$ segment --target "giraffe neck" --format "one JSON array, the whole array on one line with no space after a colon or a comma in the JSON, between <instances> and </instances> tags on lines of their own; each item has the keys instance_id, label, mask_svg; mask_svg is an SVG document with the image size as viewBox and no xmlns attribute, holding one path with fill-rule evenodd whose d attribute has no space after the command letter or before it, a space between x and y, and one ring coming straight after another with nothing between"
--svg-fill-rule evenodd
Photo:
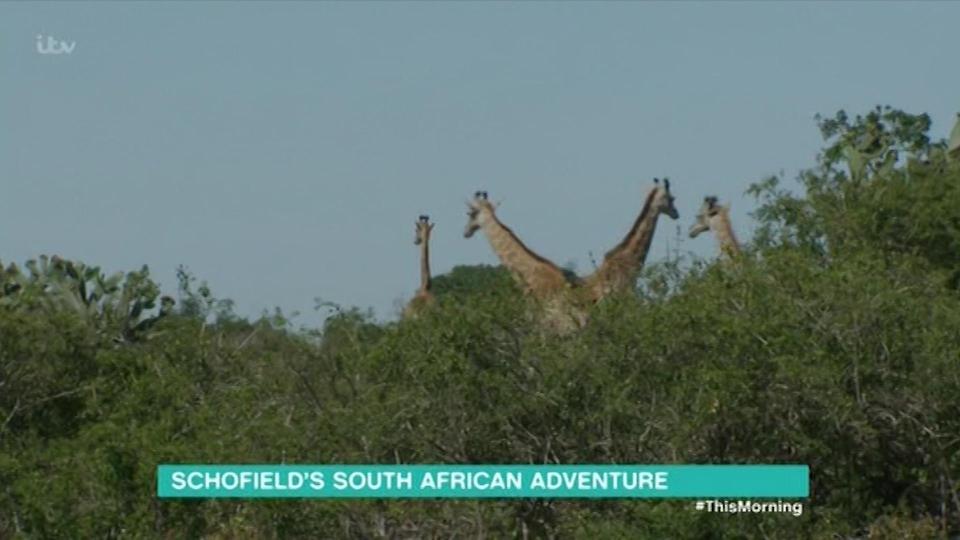
<instances>
[{"instance_id":1,"label":"giraffe neck","mask_svg":"<svg viewBox=\"0 0 960 540\"><path fill-rule=\"evenodd\" d=\"M651 245L660 211L654 210L654 200L657 191L655 187L648 195L641 211L630 230L620 243L606 254L599 268L585 280L589 290L592 301L596 302L615 292L629 290L634 286L638 272L643 265Z\"/></svg>"},{"instance_id":2,"label":"giraffe neck","mask_svg":"<svg viewBox=\"0 0 960 540\"><path fill-rule=\"evenodd\" d=\"M650 248L660 213L653 209L653 203L657 191L655 187L648 195L641 211L630 230L620 243L606 254L605 258L626 257L637 264L638 269L644 263Z\"/></svg>"},{"instance_id":3,"label":"giraffe neck","mask_svg":"<svg viewBox=\"0 0 960 540\"><path fill-rule=\"evenodd\" d=\"M716 221L715 234L720 246L721 252L729 256L734 256L740 253L741 250L729 218L729 213L723 210L718 216Z\"/></svg>"},{"instance_id":4,"label":"giraffe neck","mask_svg":"<svg viewBox=\"0 0 960 540\"><path fill-rule=\"evenodd\" d=\"M553 287L558 282L566 283L566 278L561 270L551 262L530 250L515 234L512 230L500 222L493 212L483 225L483 229L492 248L504 266L519 280L528 288L535 292L548 280Z\"/></svg>"},{"instance_id":5,"label":"giraffe neck","mask_svg":"<svg viewBox=\"0 0 960 540\"><path fill-rule=\"evenodd\" d=\"M429 291L431 287L431 276L429 260L429 253L428 240L425 239L421 244L421 257L420 272L421 280L420 291Z\"/></svg>"}]
</instances>

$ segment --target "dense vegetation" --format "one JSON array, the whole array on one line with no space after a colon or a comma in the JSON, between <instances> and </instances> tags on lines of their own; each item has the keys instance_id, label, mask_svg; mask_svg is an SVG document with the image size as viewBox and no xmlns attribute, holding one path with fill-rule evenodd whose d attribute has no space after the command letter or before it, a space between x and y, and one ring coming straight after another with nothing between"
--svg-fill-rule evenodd
<instances>
[{"instance_id":1,"label":"dense vegetation","mask_svg":"<svg viewBox=\"0 0 960 540\"><path fill-rule=\"evenodd\" d=\"M699 261L655 265L647 270L637 296L612 299L595 310L587 330L562 340L539 333L505 273L496 268L462 267L436 279L437 308L410 322L379 324L357 309L340 309L317 331L292 330L280 316L252 322L240 319L183 271L177 308L159 297L145 270L111 278L57 260L31 274L5 269L0 300L0 538L151 537L268 538L472 537L651 538L803 537L946 538L960 531L960 166L948 156L946 143L928 140L929 118L879 108L862 117L820 119L827 145L814 167L800 175L802 196L782 189L778 177L755 184L760 230L742 258L727 264ZM160 501L155 498L155 464L176 462L359 463L806 463L812 470L811 496L802 517L772 514L731 516L693 511L690 501Z\"/></svg>"}]
</instances>

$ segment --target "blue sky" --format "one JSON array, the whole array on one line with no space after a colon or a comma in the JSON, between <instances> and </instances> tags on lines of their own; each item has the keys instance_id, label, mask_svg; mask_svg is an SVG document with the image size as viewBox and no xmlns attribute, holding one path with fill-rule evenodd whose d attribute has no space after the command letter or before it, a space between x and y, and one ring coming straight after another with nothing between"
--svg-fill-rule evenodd
<instances>
[{"instance_id":1,"label":"blue sky","mask_svg":"<svg viewBox=\"0 0 960 540\"><path fill-rule=\"evenodd\" d=\"M463 239L464 200L478 188L503 201L500 216L536 251L560 264L574 263L582 273L628 229L654 176L670 176L681 220L661 223L649 261L664 259L668 240L676 248L678 225L685 233L703 196L712 193L732 203L736 231L749 240L753 200L742 195L750 183L781 171L789 178L812 164L821 140L812 117L843 108L855 114L880 103L933 116L933 136L946 136L959 109L960 70L952 69L960 3L757 3L561 3L531 2L423 3L82 2L78 3L0 3L0 260L21 262L42 253L54 253L123 271L147 264L164 289L174 292L176 267L182 263L247 316L275 306L304 313L300 322L315 321L313 297L375 309L380 318L392 318L397 300L409 298L418 283L418 252L412 243L416 216L427 212L437 223L431 247L435 274L459 265L496 262L484 238ZM71 55L40 55L36 50L37 35L77 43ZM706 235L678 246L702 256L715 255L714 239Z\"/></svg>"}]
</instances>

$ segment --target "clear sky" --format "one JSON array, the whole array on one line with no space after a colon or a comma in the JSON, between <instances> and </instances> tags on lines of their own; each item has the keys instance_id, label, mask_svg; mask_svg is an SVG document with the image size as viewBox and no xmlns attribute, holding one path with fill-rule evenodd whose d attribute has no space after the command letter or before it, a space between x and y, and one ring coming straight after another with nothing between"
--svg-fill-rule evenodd
<instances>
[{"instance_id":1,"label":"clear sky","mask_svg":"<svg viewBox=\"0 0 960 540\"><path fill-rule=\"evenodd\" d=\"M0 4L0 260L21 262L44 252L83 260L116 271L147 265L168 293L175 290L175 268L181 263L210 284L216 296L232 298L243 316L274 307L303 312L300 322L315 320L313 297L375 309L379 318L392 318L397 300L409 298L418 283L418 250L412 245L416 215L429 213L436 223L431 246L435 274L460 264L497 262L483 236L464 240L464 200L479 188L502 202L500 217L533 249L558 263L590 271L590 251L598 256L618 242L635 217L654 176L670 176L680 215L679 222L662 222L649 261L664 259L668 240L676 248L678 224L684 234L705 194L732 202L735 229L745 241L750 238L752 200L742 194L751 182L782 171L791 181L799 169L812 165L820 140L813 116L843 108L858 114L879 103L933 116L935 137L946 136L960 107L960 71L955 66L960 2L664 3L438 3L69 2ZM72 54L38 54L37 35L75 43ZM707 236L681 242L679 249L713 257L715 240Z\"/></svg>"}]
</instances>

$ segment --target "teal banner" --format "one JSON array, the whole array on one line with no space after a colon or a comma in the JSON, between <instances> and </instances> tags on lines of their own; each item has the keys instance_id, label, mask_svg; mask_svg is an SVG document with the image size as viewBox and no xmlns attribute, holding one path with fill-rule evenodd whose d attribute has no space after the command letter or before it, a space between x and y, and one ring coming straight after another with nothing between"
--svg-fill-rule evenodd
<instances>
[{"instance_id":1,"label":"teal banner","mask_svg":"<svg viewBox=\"0 0 960 540\"><path fill-rule=\"evenodd\" d=\"M696 498L716 497L733 498L806 498L809 491L809 468L805 465L185 465L159 465L157 471L157 495L162 498Z\"/></svg>"}]
</instances>

